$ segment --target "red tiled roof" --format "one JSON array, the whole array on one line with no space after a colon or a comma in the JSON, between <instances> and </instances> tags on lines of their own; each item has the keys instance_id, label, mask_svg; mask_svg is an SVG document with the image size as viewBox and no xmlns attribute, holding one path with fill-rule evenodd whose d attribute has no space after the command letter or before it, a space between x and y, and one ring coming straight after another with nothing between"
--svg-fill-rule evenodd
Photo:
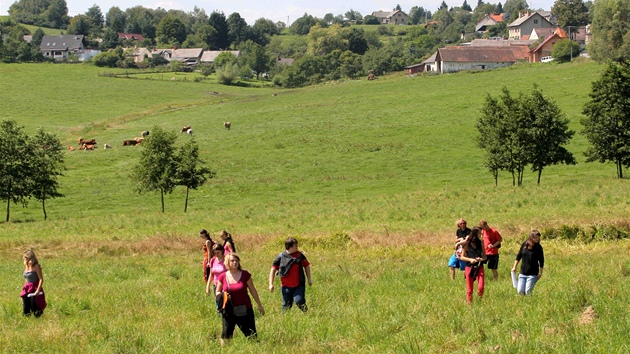
<instances>
[{"instance_id":1,"label":"red tiled roof","mask_svg":"<svg viewBox=\"0 0 630 354\"><path fill-rule=\"evenodd\" d=\"M118 33L118 37L124 39L128 39L132 40L143 41L144 39L144 38L141 34L127 33Z\"/></svg>"},{"instance_id":2,"label":"red tiled roof","mask_svg":"<svg viewBox=\"0 0 630 354\"><path fill-rule=\"evenodd\" d=\"M502 22L503 20L503 14L497 14L499 15L493 14L489 16L491 17L491 18L497 22Z\"/></svg>"}]
</instances>

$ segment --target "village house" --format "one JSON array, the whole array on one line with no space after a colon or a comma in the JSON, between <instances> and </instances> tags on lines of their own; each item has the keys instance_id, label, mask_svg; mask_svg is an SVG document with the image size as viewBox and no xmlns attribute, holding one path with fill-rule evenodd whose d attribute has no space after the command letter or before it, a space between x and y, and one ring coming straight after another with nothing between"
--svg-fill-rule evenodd
<instances>
[{"instance_id":1,"label":"village house","mask_svg":"<svg viewBox=\"0 0 630 354\"><path fill-rule=\"evenodd\" d=\"M140 42L144 40L144 38L141 34L127 33L120 33L119 31L118 35L119 39L126 40L134 40Z\"/></svg>"},{"instance_id":2,"label":"village house","mask_svg":"<svg viewBox=\"0 0 630 354\"><path fill-rule=\"evenodd\" d=\"M241 56L241 55L240 51L226 51L206 50L208 51L204 51L200 59L200 62L204 64L213 64L216 59L221 53L225 52L229 52L236 56L237 58Z\"/></svg>"},{"instance_id":3,"label":"village house","mask_svg":"<svg viewBox=\"0 0 630 354\"><path fill-rule=\"evenodd\" d=\"M560 40L568 38L565 32L561 28L557 28L552 35L548 37L534 49L529 52L529 62L532 63L537 62L541 62L542 57L547 57L551 56L552 51L555 44Z\"/></svg>"},{"instance_id":4,"label":"village house","mask_svg":"<svg viewBox=\"0 0 630 354\"><path fill-rule=\"evenodd\" d=\"M155 49L149 54L153 57L161 56L170 62L171 61L178 61L182 63L186 66L194 66L201 62L203 50L202 48L176 48L172 49Z\"/></svg>"},{"instance_id":5,"label":"village house","mask_svg":"<svg viewBox=\"0 0 630 354\"><path fill-rule=\"evenodd\" d=\"M503 14L486 14L483 18L478 21L475 28L475 31L478 32L482 33L487 31L489 26L493 26L499 23L503 22Z\"/></svg>"},{"instance_id":6,"label":"village house","mask_svg":"<svg viewBox=\"0 0 630 354\"><path fill-rule=\"evenodd\" d=\"M511 39L522 39L523 36L531 34L534 28L556 28L557 26L553 23L549 21L548 16L543 12L536 12L532 13L528 12L519 12L519 17L514 21L508 25L508 29L509 33L508 37Z\"/></svg>"},{"instance_id":7,"label":"village house","mask_svg":"<svg viewBox=\"0 0 630 354\"><path fill-rule=\"evenodd\" d=\"M376 11L371 14L378 19L381 24L389 24L404 25L408 24L409 16L400 10L396 10L391 12L385 11Z\"/></svg>"},{"instance_id":8,"label":"village house","mask_svg":"<svg viewBox=\"0 0 630 354\"><path fill-rule=\"evenodd\" d=\"M436 71L443 73L454 72L466 70L485 70L509 66L514 64L519 61L528 61L529 48L525 46L480 47L466 46L452 46L438 49L435 60L436 64Z\"/></svg>"},{"instance_id":9,"label":"village house","mask_svg":"<svg viewBox=\"0 0 630 354\"><path fill-rule=\"evenodd\" d=\"M432 71L436 71L436 67L435 64L437 52L422 62L418 64L414 64L409 66L404 67L405 74L409 75L413 75L417 73L427 72Z\"/></svg>"},{"instance_id":10,"label":"village house","mask_svg":"<svg viewBox=\"0 0 630 354\"><path fill-rule=\"evenodd\" d=\"M151 51L148 49L144 47L139 48L137 47L132 47L134 48L130 48L125 51L125 57L129 58L133 58L134 63L139 63L143 62L146 58L151 57Z\"/></svg>"},{"instance_id":11,"label":"village house","mask_svg":"<svg viewBox=\"0 0 630 354\"><path fill-rule=\"evenodd\" d=\"M44 57L56 60L63 60L68 59L69 54L79 55L84 52L85 48L83 43L84 35L59 35L55 36L43 36L40 46L40 49Z\"/></svg>"}]
</instances>

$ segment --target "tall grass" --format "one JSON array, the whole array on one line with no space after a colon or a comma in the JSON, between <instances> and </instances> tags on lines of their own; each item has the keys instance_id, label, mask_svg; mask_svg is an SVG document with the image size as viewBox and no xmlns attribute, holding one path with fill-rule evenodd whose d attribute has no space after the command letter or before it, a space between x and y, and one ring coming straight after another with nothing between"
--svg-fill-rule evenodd
<instances>
[{"instance_id":1,"label":"tall grass","mask_svg":"<svg viewBox=\"0 0 630 354\"><path fill-rule=\"evenodd\" d=\"M508 279L515 243L503 246L499 281L487 281L484 299L475 297L473 306L465 306L465 284L461 271L453 281L449 278L446 264L449 250L423 246L389 247L363 247L334 240L302 237L303 248L312 264L314 285L307 289L308 314L295 310L282 315L280 292L268 293L266 279L274 254L282 249L278 239L270 239L254 244L240 244L245 268L250 270L267 313L257 317L259 340L251 344L237 330L231 352L306 352L310 353L367 351L399 353L436 352L606 352L621 353L628 351L627 332L629 328L629 281L628 240L585 245L543 240L547 260L545 273L530 297L517 296ZM214 311L213 299L205 297L200 264L200 251L194 241L149 239L112 245L106 241L65 243L73 247L44 247L40 252L46 278L49 307L41 319L23 318L18 297L22 268L18 251L4 249L0 269L6 276L0 280L0 312L1 346L5 352L18 352L29 346L43 352L169 352L176 351L205 352L219 349L220 320ZM589 305L595 312L584 315Z\"/></svg>"}]
</instances>

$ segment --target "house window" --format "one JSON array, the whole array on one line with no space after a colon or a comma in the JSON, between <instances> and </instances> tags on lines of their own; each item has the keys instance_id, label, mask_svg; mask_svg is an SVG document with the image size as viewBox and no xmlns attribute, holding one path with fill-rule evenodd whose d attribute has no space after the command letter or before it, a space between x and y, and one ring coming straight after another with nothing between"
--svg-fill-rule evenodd
<instances>
[{"instance_id":1,"label":"house window","mask_svg":"<svg viewBox=\"0 0 630 354\"><path fill-rule=\"evenodd\" d=\"M534 24L538 24L538 19L535 19L534 22Z\"/></svg>"}]
</instances>

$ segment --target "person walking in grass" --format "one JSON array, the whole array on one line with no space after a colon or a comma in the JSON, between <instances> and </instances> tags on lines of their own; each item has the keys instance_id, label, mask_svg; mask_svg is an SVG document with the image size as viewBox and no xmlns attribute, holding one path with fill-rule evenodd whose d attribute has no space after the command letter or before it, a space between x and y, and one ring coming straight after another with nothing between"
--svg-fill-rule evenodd
<instances>
[{"instance_id":1,"label":"person walking in grass","mask_svg":"<svg viewBox=\"0 0 630 354\"><path fill-rule=\"evenodd\" d=\"M467 223L465 219L461 218L456 221L457 228L456 232L455 245L454 247L455 251L449 260L448 265L450 269L450 275L451 279L455 279L455 269L458 268L462 271L464 271L466 266L466 262L462 261L460 258L463 245L465 243L467 236L471 233L471 229L467 227Z\"/></svg>"},{"instance_id":2,"label":"person walking in grass","mask_svg":"<svg viewBox=\"0 0 630 354\"><path fill-rule=\"evenodd\" d=\"M250 273L242 268L239 255L234 252L225 255L226 272L219 275L217 280L215 296L219 296L224 291L228 292L231 304L231 309L223 316L222 321L223 327L221 337L221 345L229 344L237 325L247 338L256 338L257 336L253 306L248 291L257 303L260 314L264 315L264 310Z\"/></svg>"},{"instance_id":3,"label":"person walking in grass","mask_svg":"<svg viewBox=\"0 0 630 354\"><path fill-rule=\"evenodd\" d=\"M494 280L498 280L498 275L499 253L498 249L501 247L502 237L496 229L489 227L486 220L482 220L478 223L482 230L483 239L485 250L488 260L488 269L492 270Z\"/></svg>"},{"instance_id":4,"label":"person walking in grass","mask_svg":"<svg viewBox=\"0 0 630 354\"><path fill-rule=\"evenodd\" d=\"M219 276L227 271L225 263L224 250L223 246L219 244L214 244L212 247L212 252L213 256L209 262L210 270L210 276L207 282L206 292L208 295L216 293L216 286L217 280ZM212 292L210 290L212 285Z\"/></svg>"},{"instance_id":5,"label":"person walking in grass","mask_svg":"<svg viewBox=\"0 0 630 354\"><path fill-rule=\"evenodd\" d=\"M210 253L214 244L207 230L202 228L199 233L200 238L202 239L204 243L201 249L204 251L203 268L203 280L207 283L210 276L210 264L209 262L211 257Z\"/></svg>"},{"instance_id":6,"label":"person walking in grass","mask_svg":"<svg viewBox=\"0 0 630 354\"><path fill-rule=\"evenodd\" d=\"M227 230L222 230L220 236L224 243L224 254L228 255L227 254L232 252L236 252L236 250L231 234L226 231Z\"/></svg>"},{"instance_id":7,"label":"person walking in grass","mask_svg":"<svg viewBox=\"0 0 630 354\"><path fill-rule=\"evenodd\" d=\"M480 238L481 230L479 227L474 227L463 246L462 252L460 259L468 263L465 270L466 284L466 297L467 303L471 304L473 301L473 290L474 282L477 281L478 287L478 295L481 299L484 293L485 277L483 262L487 260L483 244Z\"/></svg>"},{"instance_id":8,"label":"person walking in grass","mask_svg":"<svg viewBox=\"0 0 630 354\"><path fill-rule=\"evenodd\" d=\"M274 283L276 272L281 279L281 289L283 302L282 306L283 312L291 308L294 302L298 307L302 312L307 312L308 308L306 304L305 291L305 285L307 280L309 286L312 286L312 281L310 268L310 264L305 255L298 250L298 242L294 237L289 237L285 242L285 251L281 252L273 261L269 276L269 291L274 292Z\"/></svg>"},{"instance_id":9,"label":"person walking in grass","mask_svg":"<svg viewBox=\"0 0 630 354\"><path fill-rule=\"evenodd\" d=\"M39 263L35 254L32 250L28 250L23 255L23 261L25 268L23 274L25 282L20 295L23 302L23 314L29 317L32 313L36 317L40 317L47 305L42 285L43 285L44 279L41 266Z\"/></svg>"},{"instance_id":10,"label":"person walking in grass","mask_svg":"<svg viewBox=\"0 0 630 354\"><path fill-rule=\"evenodd\" d=\"M517 284L517 290L518 294L527 295L531 294L535 285L542 275L544 266L544 254L542 246L540 244L540 233L537 229L530 232L529 238L522 244L518 253L514 264L512 268L512 272L515 272L519 261L522 261Z\"/></svg>"}]
</instances>

